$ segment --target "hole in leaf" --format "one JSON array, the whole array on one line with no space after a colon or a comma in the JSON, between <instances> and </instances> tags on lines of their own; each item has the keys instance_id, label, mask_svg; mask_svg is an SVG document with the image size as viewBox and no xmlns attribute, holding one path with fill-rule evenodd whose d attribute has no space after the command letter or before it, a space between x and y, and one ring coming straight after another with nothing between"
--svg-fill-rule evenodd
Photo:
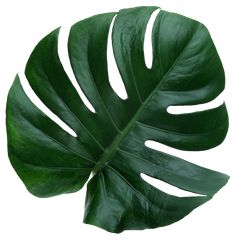
<instances>
[{"instance_id":1,"label":"hole in leaf","mask_svg":"<svg viewBox=\"0 0 235 245\"><path fill-rule=\"evenodd\" d=\"M218 146L212 149L200 151L188 151L180 150L152 140L148 140L146 141L145 142L145 146L151 149L158 151L163 152L166 154L180 158L186 160L184 161L192 162L197 165L203 167L211 168L217 171L222 171L221 167L221 163L222 159L221 160L221 155L218 150L218 147L222 147L223 146ZM212 155L216 157L211 158Z\"/></svg>"},{"instance_id":2,"label":"hole in leaf","mask_svg":"<svg viewBox=\"0 0 235 245\"><path fill-rule=\"evenodd\" d=\"M204 196L202 195L198 194L190 192L190 191L183 190L179 188L167 183L163 181L149 176L145 174L141 173L141 177L144 178L142 179L151 185L164 192L168 194L180 197L200 196Z\"/></svg>"},{"instance_id":3,"label":"hole in leaf","mask_svg":"<svg viewBox=\"0 0 235 245\"><path fill-rule=\"evenodd\" d=\"M32 103L45 114L58 125L64 130L72 136L77 138L77 134L66 124L56 115L47 107L45 105L38 97L33 90L29 84L29 83L24 73L19 72L19 76L22 87L24 91Z\"/></svg>"},{"instance_id":4,"label":"hole in leaf","mask_svg":"<svg viewBox=\"0 0 235 245\"><path fill-rule=\"evenodd\" d=\"M60 30L58 40L58 54L62 65L66 73L77 92L81 99L85 105L91 112L95 113L95 109L94 108L83 92L76 79L71 66L68 52L68 48L67 46L70 29L70 26L64 26L60 28Z\"/></svg>"},{"instance_id":5,"label":"hole in leaf","mask_svg":"<svg viewBox=\"0 0 235 245\"><path fill-rule=\"evenodd\" d=\"M196 105L192 105L174 106L169 106L167 109L167 111L168 113L177 115L178 114L191 113L195 112L202 111L215 108L218 107L223 104L224 100L224 94L223 92L213 100L207 103L200 104Z\"/></svg>"},{"instance_id":6,"label":"hole in leaf","mask_svg":"<svg viewBox=\"0 0 235 245\"><path fill-rule=\"evenodd\" d=\"M108 71L109 81L111 86L114 91L120 98L124 100L128 98L128 96L122 79L117 66L114 55L112 43L112 32L114 23L116 16L115 16L112 21L110 27L108 36L107 51L107 61Z\"/></svg>"},{"instance_id":7,"label":"hole in leaf","mask_svg":"<svg viewBox=\"0 0 235 245\"><path fill-rule=\"evenodd\" d=\"M145 34L144 43L144 55L146 67L150 69L152 68L153 57L153 53L152 36L152 32L154 23L156 18L160 11L160 9L157 9L152 13L150 18L148 22Z\"/></svg>"},{"instance_id":8,"label":"hole in leaf","mask_svg":"<svg viewBox=\"0 0 235 245\"><path fill-rule=\"evenodd\" d=\"M166 154L174 156L186 160L184 161L195 162L196 161L199 166L205 167L203 163L205 158L208 157L210 157L208 152L207 154L206 151L185 151L177 149L174 148L158 142L153 140L148 140L146 141L145 142L145 146L151 149L158 151L163 152ZM200 160L197 161L197 158L198 159Z\"/></svg>"}]
</instances>

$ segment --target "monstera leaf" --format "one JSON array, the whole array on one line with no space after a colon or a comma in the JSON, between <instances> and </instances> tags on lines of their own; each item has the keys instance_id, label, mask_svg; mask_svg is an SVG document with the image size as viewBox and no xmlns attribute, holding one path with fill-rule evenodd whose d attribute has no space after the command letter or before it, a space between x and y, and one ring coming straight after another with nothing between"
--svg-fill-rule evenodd
<instances>
[{"instance_id":1,"label":"monstera leaf","mask_svg":"<svg viewBox=\"0 0 235 245\"><path fill-rule=\"evenodd\" d=\"M212 101L224 88L224 71L215 47L205 26L198 22L177 14L161 11L155 21L152 34L153 52L153 61L152 68L148 69L145 64L143 46L146 26L152 13L158 7L139 7L98 15L81 21L72 26L68 41L68 48L71 65L78 83L96 111L90 111L84 104L63 68L58 55L58 28L41 40L32 53L27 63L25 73L30 85L42 102L78 135L73 137L35 106L25 93L17 75L10 90L7 105L7 125L9 158L15 170L31 193L40 197L46 197L78 191L87 181L92 172L92 176L87 186L84 222L98 226L108 231L117 233L127 229L144 229L168 225L184 217L194 209L212 198L215 193L227 182L228 176L193 164L181 159L145 146L145 140L153 140L177 149L193 151L206 150L216 146L222 142L227 132L228 120L225 104L213 109L197 112L174 115L167 112L169 105L193 105ZM112 43L116 62L127 92L128 98L123 100L113 90L109 81L107 65L107 41L111 22L116 15L112 32ZM181 197L170 195L152 186L141 178L141 173L163 181L181 189L200 194L195 196Z\"/></svg>"}]
</instances>

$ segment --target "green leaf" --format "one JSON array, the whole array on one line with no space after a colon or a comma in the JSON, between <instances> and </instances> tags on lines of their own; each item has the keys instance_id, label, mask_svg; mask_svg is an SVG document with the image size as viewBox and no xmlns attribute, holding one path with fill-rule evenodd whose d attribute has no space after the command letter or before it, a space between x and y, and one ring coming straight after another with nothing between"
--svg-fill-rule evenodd
<instances>
[{"instance_id":1,"label":"green leaf","mask_svg":"<svg viewBox=\"0 0 235 245\"><path fill-rule=\"evenodd\" d=\"M124 230L152 228L168 225L181 219L194 209L212 198L215 193L228 182L228 176L193 164L178 158L145 146L145 140L153 140L181 150L207 150L220 144L225 137L228 127L228 118L225 104L213 109L190 113L174 115L167 112L168 105L193 105L209 102L218 96L224 88L224 71L216 49L205 26L196 21L177 14L161 11L155 21L152 34L153 52L153 61L152 68L148 69L145 64L143 46L146 26L152 13L158 7L138 7L94 16L79 22L72 26L68 41L69 56L74 74L82 90L95 109L95 114L87 109L65 72L58 56L58 28L41 40L32 53L27 63L25 73L30 85L42 102L78 135L73 137L59 126L32 103L25 93L17 75L9 93L6 112L7 117L8 150L10 160L15 170L31 193L40 197L47 197L77 191L84 185L92 172L92 177L88 183L85 210L84 222L98 226L108 231L118 233ZM112 35L112 41L115 58L128 95L126 101L119 98L110 85L107 66L107 42L110 25L116 14ZM158 179L184 190L199 194L198 196L179 197L168 194L152 186L141 178L141 173Z\"/></svg>"}]
</instances>

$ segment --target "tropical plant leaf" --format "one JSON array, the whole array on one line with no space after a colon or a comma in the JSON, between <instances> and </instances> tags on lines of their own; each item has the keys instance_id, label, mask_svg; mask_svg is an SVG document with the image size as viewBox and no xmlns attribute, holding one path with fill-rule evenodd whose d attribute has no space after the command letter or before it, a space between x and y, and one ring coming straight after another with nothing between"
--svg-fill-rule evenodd
<instances>
[{"instance_id":1,"label":"tropical plant leaf","mask_svg":"<svg viewBox=\"0 0 235 245\"><path fill-rule=\"evenodd\" d=\"M98 226L108 231L117 233L127 229L138 229L153 228L170 224L177 221L211 198L229 180L227 175L198 166L178 158L145 146L145 141L150 139L181 150L206 150L216 146L222 142L227 132L228 120L225 104L213 109L184 114L174 115L167 112L168 105L193 105L209 102L218 96L224 88L224 72L220 59L206 27L199 22L174 13L160 11L154 25L152 34L153 50L153 64L150 70L145 65L143 45L146 26L151 15L158 7L138 7L94 16L79 22L72 26L68 41L68 50L72 68L78 83L86 96L95 109L95 113L88 110L73 86L62 66L57 50L59 29L55 30L41 40L32 53L27 63L25 73L30 85L42 102L78 135L73 137L59 126L32 103L25 93L17 75L9 93L6 112L7 116L8 150L11 163L29 191L38 197L47 197L77 191L85 184L93 171L93 175L87 187L84 222ZM107 43L110 24L116 14L112 35L112 41L115 58L128 95L126 101L119 98L110 85L107 66ZM141 178L141 173L154 177L184 190L199 194L198 196L180 197L170 195L152 186Z\"/></svg>"}]
</instances>

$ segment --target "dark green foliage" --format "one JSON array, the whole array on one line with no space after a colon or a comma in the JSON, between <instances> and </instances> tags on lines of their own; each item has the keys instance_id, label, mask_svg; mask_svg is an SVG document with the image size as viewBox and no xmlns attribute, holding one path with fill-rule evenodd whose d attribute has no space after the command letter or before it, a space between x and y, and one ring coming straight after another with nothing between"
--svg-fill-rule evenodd
<instances>
[{"instance_id":1,"label":"dark green foliage","mask_svg":"<svg viewBox=\"0 0 235 245\"><path fill-rule=\"evenodd\" d=\"M157 7L140 7L118 11L112 34L113 46L115 58L128 95L128 100L121 100L110 86L107 68L107 40L110 24L116 13L101 14L81 21L72 26L68 42L69 55L72 67L78 83L95 109L96 113L89 111L80 98L61 65L57 50L59 28L41 40L32 53L27 64L25 73L30 85L44 104L70 127L75 131L78 137L73 137L57 125L31 102L23 90L17 75L10 90L7 105L7 125L9 157L14 168L30 192L38 197L47 197L77 191L85 184L92 172L94 177L88 182L84 222L98 226L108 231L117 233L129 229L138 229L153 228L170 224L184 217L194 209L212 198L215 193L227 182L228 176L193 164L173 156L146 147L144 143L150 139L181 150L205 150L216 146L222 142L226 134L228 126L228 119L225 104L210 110L185 114L174 115L167 112L167 107L171 105L192 105L208 102L216 97L224 88L224 71L215 47L205 26L196 21L177 14L161 11L154 24L153 33L153 64L150 70L145 65L143 46L145 31L150 16ZM176 197L163 192L147 183L140 177L141 173L157 178L172 185L202 195L191 197Z\"/></svg>"}]
</instances>

